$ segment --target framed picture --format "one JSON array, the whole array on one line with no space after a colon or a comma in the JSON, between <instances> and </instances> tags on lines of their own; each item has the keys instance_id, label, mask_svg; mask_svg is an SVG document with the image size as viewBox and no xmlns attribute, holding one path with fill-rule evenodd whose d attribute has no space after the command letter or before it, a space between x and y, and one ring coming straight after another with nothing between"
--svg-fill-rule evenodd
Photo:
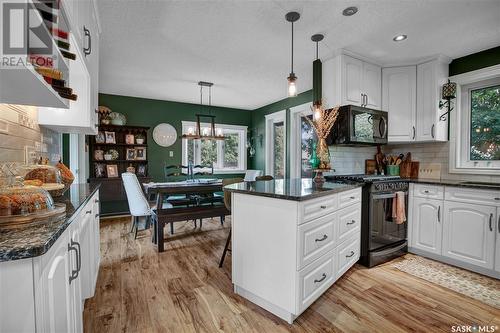
<instances>
[{"instance_id":1,"label":"framed picture","mask_svg":"<svg viewBox=\"0 0 500 333\"><path fill-rule=\"evenodd\" d=\"M94 159L100 161L104 160L104 152L105 151L101 150L98 149L94 151Z\"/></svg>"},{"instance_id":2,"label":"framed picture","mask_svg":"<svg viewBox=\"0 0 500 333\"><path fill-rule=\"evenodd\" d=\"M118 177L118 168L116 164L106 165L107 175L107 177L110 178L114 178Z\"/></svg>"},{"instance_id":3,"label":"framed picture","mask_svg":"<svg viewBox=\"0 0 500 333\"><path fill-rule=\"evenodd\" d=\"M95 177L98 178L102 178L106 177L106 165L102 163L96 163L95 166Z\"/></svg>"},{"instance_id":4,"label":"framed picture","mask_svg":"<svg viewBox=\"0 0 500 333\"><path fill-rule=\"evenodd\" d=\"M106 138L104 132L100 131L99 131L97 135L95 137L95 142L98 143L106 143Z\"/></svg>"},{"instance_id":5,"label":"framed picture","mask_svg":"<svg viewBox=\"0 0 500 333\"><path fill-rule=\"evenodd\" d=\"M126 151L126 159L129 160L135 160L136 158L136 150L132 148L127 148Z\"/></svg>"},{"instance_id":6,"label":"framed picture","mask_svg":"<svg viewBox=\"0 0 500 333\"><path fill-rule=\"evenodd\" d=\"M137 176L142 177L146 177L147 173L147 165L143 164L139 164L137 168Z\"/></svg>"},{"instance_id":7,"label":"framed picture","mask_svg":"<svg viewBox=\"0 0 500 333\"><path fill-rule=\"evenodd\" d=\"M105 143L109 143L116 144L115 132L111 132L105 131Z\"/></svg>"},{"instance_id":8,"label":"framed picture","mask_svg":"<svg viewBox=\"0 0 500 333\"><path fill-rule=\"evenodd\" d=\"M135 136L132 134L127 134L125 137L125 143L128 144L133 145L135 142Z\"/></svg>"},{"instance_id":9,"label":"framed picture","mask_svg":"<svg viewBox=\"0 0 500 333\"><path fill-rule=\"evenodd\" d=\"M142 148L136 148L135 151L135 159L138 160L146 160L146 148L144 147L140 147Z\"/></svg>"}]
</instances>

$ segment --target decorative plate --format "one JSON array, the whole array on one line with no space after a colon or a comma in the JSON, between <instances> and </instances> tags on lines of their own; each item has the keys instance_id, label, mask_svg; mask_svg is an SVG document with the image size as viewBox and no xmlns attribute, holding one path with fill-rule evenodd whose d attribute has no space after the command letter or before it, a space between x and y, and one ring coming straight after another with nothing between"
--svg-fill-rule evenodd
<instances>
[{"instance_id":1,"label":"decorative plate","mask_svg":"<svg viewBox=\"0 0 500 333\"><path fill-rule=\"evenodd\" d=\"M168 147L172 145L176 142L177 138L177 133L175 128L171 125L167 123L161 123L154 128L153 133L153 138L155 142L159 145L163 147Z\"/></svg>"},{"instance_id":2,"label":"decorative plate","mask_svg":"<svg viewBox=\"0 0 500 333\"><path fill-rule=\"evenodd\" d=\"M119 154L117 150L113 149L111 149L106 152L106 154L107 154L111 155L111 159L114 160L118 159L119 158Z\"/></svg>"},{"instance_id":3,"label":"decorative plate","mask_svg":"<svg viewBox=\"0 0 500 333\"><path fill-rule=\"evenodd\" d=\"M113 125L117 125L122 126L126 124L126 118L123 114L116 112L112 112L109 115L110 120L111 118L111 124Z\"/></svg>"}]
</instances>

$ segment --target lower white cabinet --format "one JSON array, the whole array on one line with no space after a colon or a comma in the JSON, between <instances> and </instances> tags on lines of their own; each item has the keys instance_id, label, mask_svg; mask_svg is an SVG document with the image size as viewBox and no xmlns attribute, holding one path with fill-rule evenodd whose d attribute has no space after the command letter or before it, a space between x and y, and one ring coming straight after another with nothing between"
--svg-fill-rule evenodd
<instances>
[{"instance_id":1,"label":"lower white cabinet","mask_svg":"<svg viewBox=\"0 0 500 333\"><path fill-rule=\"evenodd\" d=\"M409 234L409 251L415 253L494 277L500 278L500 200L495 199L500 197L500 193L496 191L448 186L432 186L417 184L411 184L410 209L411 213L409 223L411 230Z\"/></svg>"},{"instance_id":2,"label":"lower white cabinet","mask_svg":"<svg viewBox=\"0 0 500 333\"><path fill-rule=\"evenodd\" d=\"M445 208L445 215L443 233L443 255L447 257L469 263L478 266L490 269L494 268L495 242L495 231L496 207L458 202L447 201L444 206Z\"/></svg>"},{"instance_id":3,"label":"lower white cabinet","mask_svg":"<svg viewBox=\"0 0 500 333\"><path fill-rule=\"evenodd\" d=\"M83 332L83 306L85 298L91 297L95 288L95 280L98 268L99 246L99 217L98 192L96 192L70 225L58 238L46 253L37 257L13 261L0 262L0 289L2 297L0 299L0 332ZM25 290L30 295L24 295Z\"/></svg>"},{"instance_id":4,"label":"lower white cabinet","mask_svg":"<svg viewBox=\"0 0 500 333\"><path fill-rule=\"evenodd\" d=\"M439 200L422 198L413 198L412 233L412 237L410 244L412 247L424 250L436 254L441 254L442 242L442 225L443 201Z\"/></svg>"},{"instance_id":5,"label":"lower white cabinet","mask_svg":"<svg viewBox=\"0 0 500 333\"><path fill-rule=\"evenodd\" d=\"M332 284L357 262L360 256L361 188L346 191L299 202L248 194L232 193L232 279L236 293L244 297L290 323L329 288Z\"/></svg>"}]
</instances>

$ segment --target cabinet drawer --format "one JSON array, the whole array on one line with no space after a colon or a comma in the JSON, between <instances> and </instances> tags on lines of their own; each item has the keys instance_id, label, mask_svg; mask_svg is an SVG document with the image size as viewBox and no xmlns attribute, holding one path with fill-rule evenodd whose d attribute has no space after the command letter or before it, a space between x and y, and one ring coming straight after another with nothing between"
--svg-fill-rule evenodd
<instances>
[{"instance_id":1,"label":"cabinet drawer","mask_svg":"<svg viewBox=\"0 0 500 333\"><path fill-rule=\"evenodd\" d=\"M359 258L360 254L360 235L356 234L350 239L339 246L338 251L338 260L337 258L338 265L337 274L337 278L344 274L350 267L356 263Z\"/></svg>"},{"instance_id":2,"label":"cabinet drawer","mask_svg":"<svg viewBox=\"0 0 500 333\"><path fill-rule=\"evenodd\" d=\"M300 225L298 229L298 256L297 268L300 269L320 257L325 253L333 249L336 245L336 239L338 219L338 213L333 213L307 223Z\"/></svg>"},{"instance_id":3,"label":"cabinet drawer","mask_svg":"<svg viewBox=\"0 0 500 333\"><path fill-rule=\"evenodd\" d=\"M467 203L475 203L479 204L486 205L500 206L500 191L493 191L476 189L470 188L450 187L446 187L445 196L445 200L450 201L455 201Z\"/></svg>"},{"instance_id":4,"label":"cabinet drawer","mask_svg":"<svg viewBox=\"0 0 500 333\"><path fill-rule=\"evenodd\" d=\"M298 220L298 225L308 221L330 214L338 208L338 198L337 194L333 194L335 195L331 195L303 202L300 206L301 216Z\"/></svg>"},{"instance_id":5,"label":"cabinet drawer","mask_svg":"<svg viewBox=\"0 0 500 333\"><path fill-rule=\"evenodd\" d=\"M298 307L298 313L300 313L316 300L322 293L334 283L335 279L335 270L336 265L335 262L336 258L334 249L333 251L328 252L310 265L298 272L299 302Z\"/></svg>"},{"instance_id":6,"label":"cabinet drawer","mask_svg":"<svg viewBox=\"0 0 500 333\"><path fill-rule=\"evenodd\" d=\"M361 201L361 190L362 189L358 188L356 189L339 193L339 208L343 208L359 202Z\"/></svg>"},{"instance_id":7,"label":"cabinet drawer","mask_svg":"<svg viewBox=\"0 0 500 333\"><path fill-rule=\"evenodd\" d=\"M348 207L343 209L338 212L339 227L338 228L338 240L337 244L341 244L345 240L355 233L359 234L360 230L361 220L361 209L360 205L356 205L358 206Z\"/></svg>"},{"instance_id":8,"label":"cabinet drawer","mask_svg":"<svg viewBox=\"0 0 500 333\"><path fill-rule=\"evenodd\" d=\"M413 190L413 194L415 197L419 197L435 199L443 199L444 195L444 188L443 186L439 186L422 184L414 184Z\"/></svg>"}]
</instances>

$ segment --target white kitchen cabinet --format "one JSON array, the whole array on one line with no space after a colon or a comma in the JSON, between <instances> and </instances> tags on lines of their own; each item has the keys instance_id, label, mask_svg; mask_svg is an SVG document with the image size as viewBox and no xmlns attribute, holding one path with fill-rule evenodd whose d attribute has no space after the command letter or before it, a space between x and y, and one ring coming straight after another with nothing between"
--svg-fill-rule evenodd
<instances>
[{"instance_id":1,"label":"white kitchen cabinet","mask_svg":"<svg viewBox=\"0 0 500 333\"><path fill-rule=\"evenodd\" d=\"M99 247L94 244L99 244L99 217L95 216L99 211L97 191L61 235L57 239L47 252L40 256L12 261L0 262L0 328L0 332L83 332L82 314L85 295L82 294L87 272L93 272L91 291L94 290L99 261ZM87 214L88 209L92 212Z\"/></svg>"},{"instance_id":2,"label":"white kitchen cabinet","mask_svg":"<svg viewBox=\"0 0 500 333\"><path fill-rule=\"evenodd\" d=\"M416 71L416 66L406 66L402 67L382 68L382 110L388 111L388 142L407 142L414 141L416 137L416 96L417 92Z\"/></svg>"},{"instance_id":3,"label":"white kitchen cabinet","mask_svg":"<svg viewBox=\"0 0 500 333\"><path fill-rule=\"evenodd\" d=\"M265 197L242 193L232 193L232 280L235 292L290 323L321 295L360 258L360 248L361 188L350 190L301 201Z\"/></svg>"},{"instance_id":4,"label":"white kitchen cabinet","mask_svg":"<svg viewBox=\"0 0 500 333\"><path fill-rule=\"evenodd\" d=\"M443 212L443 201L439 200L422 198L415 197L412 201L412 237L410 241L410 246L419 249L436 254L441 254L442 248L442 240L443 220L442 216Z\"/></svg>"},{"instance_id":5,"label":"white kitchen cabinet","mask_svg":"<svg viewBox=\"0 0 500 333\"><path fill-rule=\"evenodd\" d=\"M381 110L381 67L355 58L348 55L342 54L328 60L323 63L322 87L323 97L323 102L326 107L333 107L339 105L355 105Z\"/></svg>"},{"instance_id":6,"label":"white kitchen cabinet","mask_svg":"<svg viewBox=\"0 0 500 333\"><path fill-rule=\"evenodd\" d=\"M444 207L443 242L443 249L442 254L447 257L489 269L493 269L494 264L495 234L496 208L491 206L445 201Z\"/></svg>"},{"instance_id":7,"label":"white kitchen cabinet","mask_svg":"<svg viewBox=\"0 0 500 333\"><path fill-rule=\"evenodd\" d=\"M496 227L496 238L495 257L495 271L499 272L500 274L500 207L499 207L496 214L497 218Z\"/></svg>"},{"instance_id":8,"label":"white kitchen cabinet","mask_svg":"<svg viewBox=\"0 0 500 333\"><path fill-rule=\"evenodd\" d=\"M417 111L416 124L416 141L422 142L429 141L447 141L448 137L448 129L447 120L442 122L439 118L446 110L439 110L439 102L441 99L441 91L442 85L446 82L448 75L448 66L449 62L440 59L436 59L425 63L417 65L417 103L416 107Z\"/></svg>"}]
</instances>

